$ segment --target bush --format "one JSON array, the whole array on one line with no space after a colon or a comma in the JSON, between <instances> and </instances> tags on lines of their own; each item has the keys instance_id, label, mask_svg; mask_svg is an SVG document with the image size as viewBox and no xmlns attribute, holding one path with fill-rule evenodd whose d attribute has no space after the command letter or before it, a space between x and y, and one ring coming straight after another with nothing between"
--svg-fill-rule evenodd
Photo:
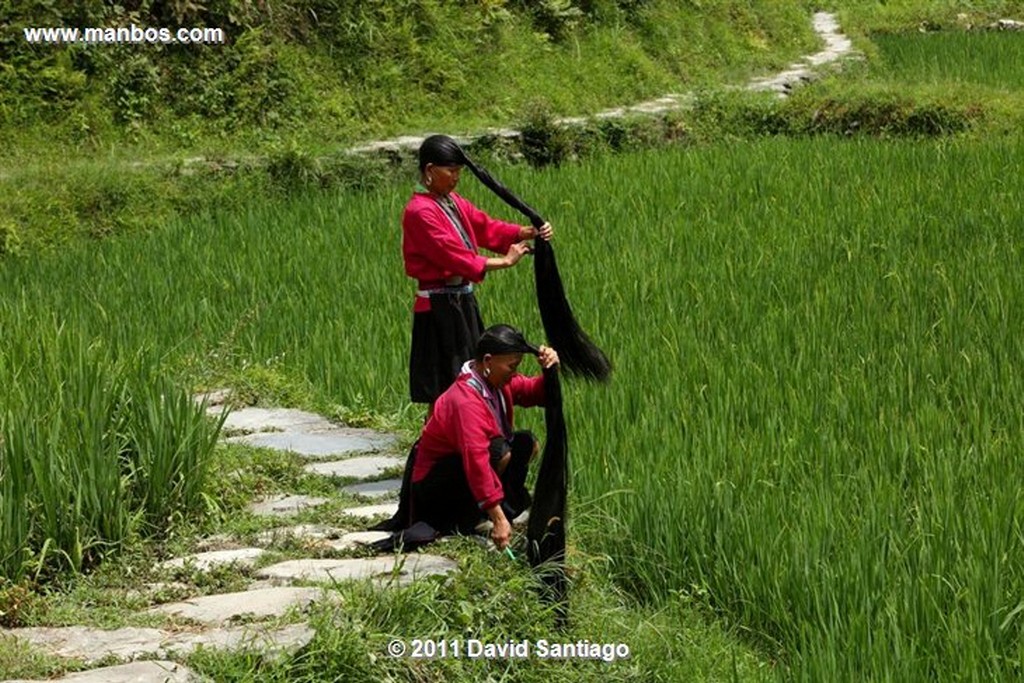
<instances>
[{"instance_id":1,"label":"bush","mask_svg":"<svg viewBox=\"0 0 1024 683\"><path fill-rule=\"evenodd\" d=\"M540 167L560 164L568 158L572 152L571 136L566 127L556 122L550 108L544 103L534 103L527 108L524 121L520 127L520 147L523 158L533 166Z\"/></svg>"},{"instance_id":2,"label":"bush","mask_svg":"<svg viewBox=\"0 0 1024 683\"><path fill-rule=\"evenodd\" d=\"M801 133L821 134L928 137L956 134L969 130L981 113L976 107L963 105L954 101L944 101L929 94L903 90L870 88L820 92L813 90L800 93L779 107L778 116L787 121L789 131Z\"/></svg>"}]
</instances>

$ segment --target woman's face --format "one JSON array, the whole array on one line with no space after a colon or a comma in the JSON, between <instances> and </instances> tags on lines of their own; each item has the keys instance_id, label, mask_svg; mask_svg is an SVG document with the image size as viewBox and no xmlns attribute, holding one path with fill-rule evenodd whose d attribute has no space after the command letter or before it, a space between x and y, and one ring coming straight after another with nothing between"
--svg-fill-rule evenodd
<instances>
[{"instance_id":1,"label":"woman's face","mask_svg":"<svg viewBox=\"0 0 1024 683\"><path fill-rule=\"evenodd\" d=\"M497 388L503 387L511 378L517 374L519 366L523 357L523 353L510 353L506 354L486 355L483 360L484 368L490 370L486 375L487 381L493 386Z\"/></svg>"},{"instance_id":2,"label":"woman's face","mask_svg":"<svg viewBox=\"0 0 1024 683\"><path fill-rule=\"evenodd\" d=\"M424 170L424 185L429 191L442 196L449 194L457 186L462 168L462 166L442 166L428 163Z\"/></svg>"}]
</instances>

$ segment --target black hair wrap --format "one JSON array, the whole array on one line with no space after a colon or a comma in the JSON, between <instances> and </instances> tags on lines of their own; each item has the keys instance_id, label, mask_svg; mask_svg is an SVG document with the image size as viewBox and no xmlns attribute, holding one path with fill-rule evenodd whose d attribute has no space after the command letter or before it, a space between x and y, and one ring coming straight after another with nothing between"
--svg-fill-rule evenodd
<instances>
[{"instance_id":1,"label":"black hair wrap","mask_svg":"<svg viewBox=\"0 0 1024 683\"><path fill-rule=\"evenodd\" d=\"M477 343L475 354L476 360L482 360L484 355L496 355L514 353L529 353L533 355L539 355L539 348L528 342L520 331L509 325L499 324L487 328L482 334Z\"/></svg>"},{"instance_id":2,"label":"black hair wrap","mask_svg":"<svg viewBox=\"0 0 1024 683\"><path fill-rule=\"evenodd\" d=\"M425 139L419 149L419 171L423 171L428 163L440 166L461 166L466 165L466 157L460 145L451 137L444 135L434 135Z\"/></svg>"}]
</instances>

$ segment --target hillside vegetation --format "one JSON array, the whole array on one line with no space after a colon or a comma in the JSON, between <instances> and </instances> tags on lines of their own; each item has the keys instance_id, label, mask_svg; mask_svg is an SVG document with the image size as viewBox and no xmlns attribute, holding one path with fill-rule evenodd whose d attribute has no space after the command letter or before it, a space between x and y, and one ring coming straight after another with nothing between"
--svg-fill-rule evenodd
<instances>
[{"instance_id":1,"label":"hillside vegetation","mask_svg":"<svg viewBox=\"0 0 1024 683\"><path fill-rule=\"evenodd\" d=\"M729 136L823 133L949 134L979 126L1015 130L1023 110L1016 95L888 82L874 72L860 79L849 68L832 84L780 107L775 98L723 94L723 89L753 76L783 69L795 59L820 49L808 19L820 6L805 0L692 2L661 0L372 0L356 3L339 0L133 0L129 2L64 3L51 0L0 3L0 256L56 247L72 240L152 230L185 211L241 209L255 196L286 196L302 191L372 186L413 175L407 158L353 159L343 151L353 144L390 136L441 131L457 134L510 125L535 132L517 148L496 153L540 165L585 157L596 151L698 142ZM977 26L1021 11L1021 0L971 3L855 0L837 8L844 29L870 60L878 56L871 36L880 32ZM224 44L32 44L25 39L25 28L212 27L225 31ZM569 138L551 125L556 117L589 114L672 92L698 93L697 109L641 122L600 121Z\"/></svg>"},{"instance_id":2,"label":"hillside vegetation","mask_svg":"<svg viewBox=\"0 0 1024 683\"><path fill-rule=\"evenodd\" d=\"M543 102L562 114L584 113L685 87L710 84L749 70L775 68L815 45L805 4L799 1L682 3L659 0L477 0L458 2L451 0L298 0L282 3L259 0L146 0L121 3L64 3L36 0L9 10L0 45L0 88L9 93L0 109L2 128L32 126L47 136L26 140L100 146L113 141L143 140L163 148L229 145L225 139L257 144L282 137L322 146L422 128L463 128L484 123L505 124L532 103ZM133 25L144 27L214 27L224 29L228 42L218 45L29 45L21 29L42 26L94 27Z\"/></svg>"}]
</instances>

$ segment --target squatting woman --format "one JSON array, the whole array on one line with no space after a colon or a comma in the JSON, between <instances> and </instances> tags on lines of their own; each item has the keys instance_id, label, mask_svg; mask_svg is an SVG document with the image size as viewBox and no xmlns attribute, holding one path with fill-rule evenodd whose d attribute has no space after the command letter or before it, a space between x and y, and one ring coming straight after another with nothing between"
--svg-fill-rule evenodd
<instances>
[{"instance_id":1,"label":"squatting woman","mask_svg":"<svg viewBox=\"0 0 1024 683\"><path fill-rule=\"evenodd\" d=\"M438 398L411 457L411 481L410 522L426 522L439 533L472 533L483 520L492 522L490 537L499 548L507 547L511 534L511 521L530 506L530 497L525 485L529 463L538 450L538 442L530 431L514 431L513 404L525 407L545 404L544 375L526 377L519 374L519 367L525 353L536 355L542 368L551 368L559 362L556 351L546 346L535 347L527 342L519 331L507 325L496 325L486 330L478 341L473 359L465 363L455 382Z\"/></svg>"}]
</instances>

